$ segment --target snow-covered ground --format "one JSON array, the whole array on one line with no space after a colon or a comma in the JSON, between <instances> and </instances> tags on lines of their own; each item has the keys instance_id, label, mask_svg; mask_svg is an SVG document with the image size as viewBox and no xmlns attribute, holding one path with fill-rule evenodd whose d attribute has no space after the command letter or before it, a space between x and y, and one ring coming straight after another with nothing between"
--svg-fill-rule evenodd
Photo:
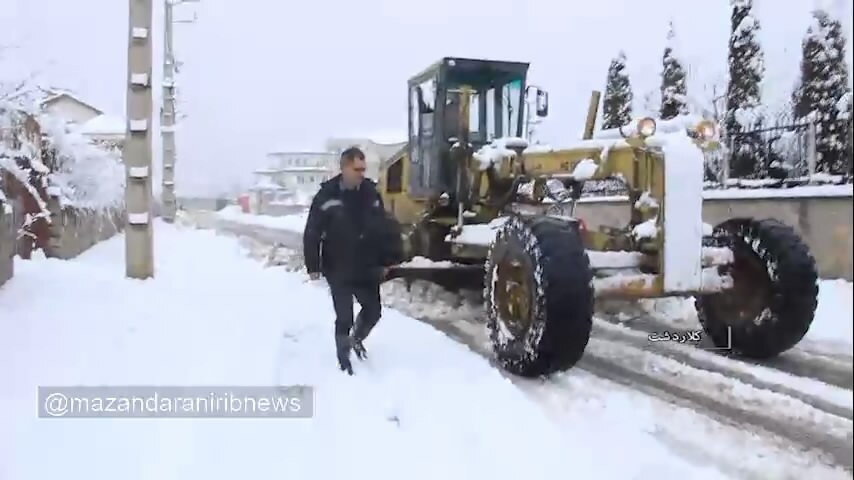
<instances>
[{"instance_id":1,"label":"snow-covered ground","mask_svg":"<svg viewBox=\"0 0 854 480\"><path fill-rule=\"evenodd\" d=\"M573 379L579 410L572 407L573 398L560 399L566 412L559 421L483 359L431 327L389 309L368 344L371 356L351 378L339 372L334 360L331 305L323 285L306 283L303 275L266 267L246 257L236 240L205 231L156 224L156 279L145 281L123 279L123 239L119 236L95 247L74 261L40 260L18 263L15 278L0 291L0 364L4 365L0 401L0 478L21 480L65 477L95 479L236 478L288 477L293 478L546 478L563 471L577 478L727 478L714 468L692 462L655 437L655 412L633 402L623 393L611 397L608 388L584 385L584 378ZM316 387L315 417L308 419L36 419L38 385L266 385L303 383ZM618 462L612 460L616 445L622 453ZM621 420L603 426L602 418Z\"/></svg>"},{"instance_id":2,"label":"snow-covered ground","mask_svg":"<svg viewBox=\"0 0 854 480\"><path fill-rule=\"evenodd\" d=\"M584 411L572 382L581 382L586 393L595 385L607 384L611 396L620 389L617 384L629 384L626 394L630 402L649 404L656 430L680 450L702 449L704 461L711 462L736 477L776 478L823 477L829 473L806 470L812 461L790 459L798 465L775 463L773 469L762 458L776 458L788 448L768 439L780 436L830 455L830 462L851 466L852 388L851 282L822 279L817 317L806 338L794 349L775 360L758 364L739 361L686 345L649 343L648 331L699 329L692 299L664 299L635 302L602 302L593 337L580 367L551 384L534 386L538 403L550 405L553 398L563 413ZM418 283L408 291L401 280L384 284L385 303L427 322L488 356L489 345L481 322L483 314L476 291L471 299ZM299 268L299 255L279 248L271 252L269 244L296 242L304 216L260 218L225 209L215 215L218 227L239 235L250 235L256 240L247 242L259 257L276 256L275 262ZM679 422L660 421L671 413L703 427L686 433ZM710 421L706 416L724 417L739 427L737 432ZM620 422L618 412L612 409L613 421ZM687 399L691 407L674 407ZM742 445L734 450L723 445ZM531 388L529 382L515 382ZM730 471L720 466L729 463Z\"/></svg>"},{"instance_id":3,"label":"snow-covered ground","mask_svg":"<svg viewBox=\"0 0 854 480\"><path fill-rule=\"evenodd\" d=\"M120 236L98 245L73 261L45 260L18 263L15 278L0 290L0 364L5 365L0 393L0 477L19 480L62 477L163 479L168 478L255 478L279 475L297 478L545 478L562 471L576 478L749 478L759 472L772 472L774 478L849 478L846 474L770 440L717 423L688 408L678 407L575 369L548 382L510 380L484 358L431 327L389 308L368 344L371 356L351 378L339 372L334 361L331 306L323 284L306 283L304 275L253 261L235 239L202 230L156 224L156 279L142 282L123 278L123 240ZM308 384L316 388L315 416L310 419L36 419L37 385L89 385L245 385Z\"/></svg>"}]
</instances>

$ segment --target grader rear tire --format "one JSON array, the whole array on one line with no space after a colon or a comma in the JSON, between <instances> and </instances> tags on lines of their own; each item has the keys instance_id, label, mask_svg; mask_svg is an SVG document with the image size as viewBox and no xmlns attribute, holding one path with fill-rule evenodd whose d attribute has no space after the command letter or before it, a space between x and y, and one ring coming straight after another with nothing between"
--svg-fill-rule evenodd
<instances>
[{"instance_id":1,"label":"grader rear tire","mask_svg":"<svg viewBox=\"0 0 854 480\"><path fill-rule=\"evenodd\" d=\"M696 297L696 305L699 321L716 346L722 348L731 348L732 352L748 358L764 359L774 357L796 345L804 336L810 327L817 307L818 286L815 261L807 247L792 228L773 219L759 220L748 218L735 218L724 222L715 228L714 239L720 246L728 246L733 250L734 261L728 270L734 281L733 289L717 294Z\"/></svg>"},{"instance_id":2,"label":"grader rear tire","mask_svg":"<svg viewBox=\"0 0 854 480\"><path fill-rule=\"evenodd\" d=\"M576 224L545 217L529 219L511 217L503 226L490 248L486 262L485 299L487 307L488 327L496 358L506 371L524 377L535 377L569 369L579 361L585 351L591 332L594 301L594 291L591 284L592 274L587 256Z\"/></svg>"}]
</instances>

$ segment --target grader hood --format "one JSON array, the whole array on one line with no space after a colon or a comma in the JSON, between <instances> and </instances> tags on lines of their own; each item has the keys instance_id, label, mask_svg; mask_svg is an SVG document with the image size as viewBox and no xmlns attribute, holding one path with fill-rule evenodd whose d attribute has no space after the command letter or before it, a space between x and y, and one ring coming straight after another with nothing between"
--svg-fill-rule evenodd
<instances>
[{"instance_id":1,"label":"grader hood","mask_svg":"<svg viewBox=\"0 0 854 480\"><path fill-rule=\"evenodd\" d=\"M627 251L642 248L650 257L631 266L638 268L644 263L656 273L644 273L600 284L600 293L624 294L628 296L660 296L722 288L724 281L717 278L713 252L703 250L702 193L704 173L704 151L717 147L717 131L714 124L698 117L685 115L662 123L647 118L625 128L599 131L592 139L582 140L560 149L536 145L530 146L520 145L521 139L502 139L474 153L481 169L491 169L498 178L526 178L519 190L531 203L544 205L546 210L568 217L574 217L574 206L584 182L591 180L618 179L625 183L632 215L628 227L615 237L613 232L586 232L586 242L590 251L603 250L611 256L604 264L616 262L626 264L628 259L615 259L620 254L614 250ZM555 181L576 195L570 201L570 211L554 207L553 185Z\"/></svg>"}]
</instances>

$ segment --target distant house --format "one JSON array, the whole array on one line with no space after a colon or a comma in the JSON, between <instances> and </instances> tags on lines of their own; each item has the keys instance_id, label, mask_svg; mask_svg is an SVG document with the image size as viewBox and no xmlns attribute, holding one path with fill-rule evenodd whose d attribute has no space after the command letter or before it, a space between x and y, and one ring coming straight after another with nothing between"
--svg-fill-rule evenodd
<instances>
[{"instance_id":1,"label":"distant house","mask_svg":"<svg viewBox=\"0 0 854 480\"><path fill-rule=\"evenodd\" d=\"M126 124L123 118L111 115L83 100L73 92L56 89L42 89L44 96L37 102L39 111L56 118L64 120L71 128L87 137L95 143L110 147L123 148L126 131Z\"/></svg>"},{"instance_id":2,"label":"distant house","mask_svg":"<svg viewBox=\"0 0 854 480\"><path fill-rule=\"evenodd\" d=\"M99 116L104 114L104 112L91 104L84 101L75 94L71 92L61 90L52 89L43 91L45 95L38 101L38 108L42 112L61 119L72 125L81 125Z\"/></svg>"},{"instance_id":3,"label":"distant house","mask_svg":"<svg viewBox=\"0 0 854 480\"><path fill-rule=\"evenodd\" d=\"M337 174L338 167L336 154L327 152L307 151L291 151L289 152L271 152L267 154L267 163L269 167L262 172L257 170L256 174L265 175L274 183L295 192L313 193L319 188L320 184Z\"/></svg>"}]
</instances>

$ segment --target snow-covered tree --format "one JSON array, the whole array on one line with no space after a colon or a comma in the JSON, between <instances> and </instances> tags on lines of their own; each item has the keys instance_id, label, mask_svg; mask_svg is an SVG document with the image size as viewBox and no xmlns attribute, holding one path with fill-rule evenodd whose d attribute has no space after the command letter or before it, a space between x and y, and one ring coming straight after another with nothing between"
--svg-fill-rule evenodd
<instances>
[{"instance_id":1,"label":"snow-covered tree","mask_svg":"<svg viewBox=\"0 0 854 480\"><path fill-rule=\"evenodd\" d=\"M607 80L603 103L603 129L617 128L626 125L631 121L632 113L633 92L626 67L626 54L621 51L612 61L608 70Z\"/></svg>"},{"instance_id":2,"label":"snow-covered tree","mask_svg":"<svg viewBox=\"0 0 854 480\"><path fill-rule=\"evenodd\" d=\"M849 176L854 175L854 99L849 93L848 100L847 123L847 129L848 133L847 138L847 142L848 150L847 148L849 162L848 165L848 171L847 173Z\"/></svg>"},{"instance_id":3,"label":"snow-covered tree","mask_svg":"<svg viewBox=\"0 0 854 480\"><path fill-rule=\"evenodd\" d=\"M79 133L71 131L61 119L43 115L40 119L43 136L42 153L46 164L50 166L49 185L52 195L57 197L62 207L73 207L77 209L103 213L122 208L124 200L125 182L125 169L122 162L121 152L119 148L96 145Z\"/></svg>"},{"instance_id":4,"label":"snow-covered tree","mask_svg":"<svg viewBox=\"0 0 854 480\"><path fill-rule=\"evenodd\" d=\"M687 93L686 78L686 73L678 54L675 32L671 21L667 37L667 43L663 56L663 68L661 76L661 101L660 115L661 119L671 119L680 114L689 113L684 100Z\"/></svg>"},{"instance_id":5,"label":"snow-covered tree","mask_svg":"<svg viewBox=\"0 0 854 480\"><path fill-rule=\"evenodd\" d=\"M18 199L22 208L23 222L18 231L18 241L17 254L28 260L33 249L46 248L49 237L49 226L51 222L51 214L47 204L48 198L46 191L49 169L43 164L39 155L40 138L37 122L33 117L9 102L0 100L0 176L4 176L3 187L7 189L4 196Z\"/></svg>"},{"instance_id":6,"label":"snow-covered tree","mask_svg":"<svg viewBox=\"0 0 854 480\"><path fill-rule=\"evenodd\" d=\"M764 154L765 149L759 136L748 132L761 127L763 120L761 112L761 83L765 72L764 58L758 37L760 24L752 12L753 4L752 0L731 0L731 32L728 57L729 79L726 102L725 129L733 147L730 163L732 170L731 174L736 177L751 176L763 176L766 169Z\"/></svg>"},{"instance_id":7,"label":"snow-covered tree","mask_svg":"<svg viewBox=\"0 0 854 480\"><path fill-rule=\"evenodd\" d=\"M847 121L851 91L848 82L849 78L848 67L845 57L846 40L843 33L841 23L822 10L815 10L813 14L813 20L802 42L802 56L800 68L800 81L793 94L793 111L795 118L800 121L811 120L816 124L816 171L834 174L848 173L850 161L847 156L850 140Z\"/></svg>"},{"instance_id":8,"label":"snow-covered tree","mask_svg":"<svg viewBox=\"0 0 854 480\"><path fill-rule=\"evenodd\" d=\"M46 115L34 116L15 106L0 100L0 176L5 177L0 188L5 188L4 197L18 198L24 220L18 232L19 241L18 254L27 259L32 251L45 248L50 237L49 226L52 222L51 202L56 200L60 208L70 207L100 213L109 213L122 208L124 199L125 171L119 151L98 147L80 134L70 130L63 120Z\"/></svg>"}]
</instances>

